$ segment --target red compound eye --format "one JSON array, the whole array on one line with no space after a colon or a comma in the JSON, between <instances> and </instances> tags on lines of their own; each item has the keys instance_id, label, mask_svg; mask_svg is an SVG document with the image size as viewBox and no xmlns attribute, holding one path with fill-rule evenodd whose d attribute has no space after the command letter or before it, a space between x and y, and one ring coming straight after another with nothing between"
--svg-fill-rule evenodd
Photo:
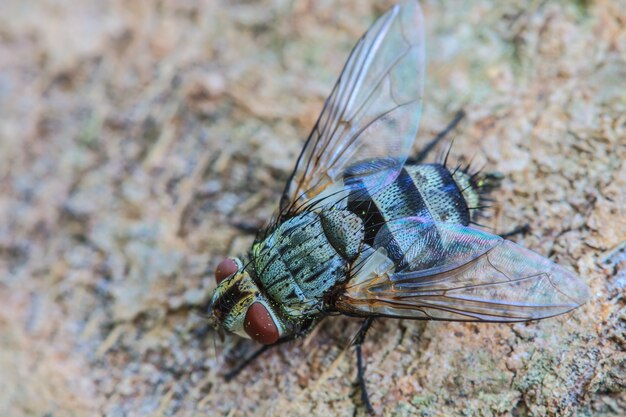
<instances>
[{"instance_id":1,"label":"red compound eye","mask_svg":"<svg viewBox=\"0 0 626 417\"><path fill-rule=\"evenodd\" d=\"M225 279L232 275L238 271L238 265L233 259L227 258L219 263L215 271L215 278L218 284Z\"/></svg>"},{"instance_id":2,"label":"red compound eye","mask_svg":"<svg viewBox=\"0 0 626 417\"><path fill-rule=\"evenodd\" d=\"M255 302L248 309L245 317L244 328L247 334L254 340L262 344L269 345L275 343L279 338L279 331L270 314L267 310L261 303Z\"/></svg>"}]
</instances>

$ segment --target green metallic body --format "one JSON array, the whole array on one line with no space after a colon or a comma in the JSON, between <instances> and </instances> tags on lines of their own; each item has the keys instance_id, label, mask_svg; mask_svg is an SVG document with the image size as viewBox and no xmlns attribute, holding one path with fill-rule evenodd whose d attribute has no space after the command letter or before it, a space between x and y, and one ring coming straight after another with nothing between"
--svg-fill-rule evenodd
<instances>
[{"instance_id":1,"label":"green metallic body","mask_svg":"<svg viewBox=\"0 0 626 417\"><path fill-rule=\"evenodd\" d=\"M478 201L479 189L472 183L469 174L458 170L453 174L440 164L407 165L394 181L372 196L359 194L358 200L349 197L324 210L305 211L281 223L267 236L253 245L251 255L251 274L255 279L261 293L272 302L274 312L282 321L282 325L297 332L302 330L303 323L309 323L332 311L325 302L335 287L349 281L352 262L371 245L375 236L388 221L408 217L419 217L435 221L467 225L470 220L470 211L466 200Z\"/></svg>"},{"instance_id":2,"label":"green metallic body","mask_svg":"<svg viewBox=\"0 0 626 417\"><path fill-rule=\"evenodd\" d=\"M326 210L319 213L313 212L305 212L282 223L263 241L254 245L252 252L252 263L261 287L270 298L275 301L286 318L300 319L303 314L313 314L322 312L324 296L335 284L346 281L350 258L358 255L358 248L363 236L363 225L359 218L347 210Z\"/></svg>"}]
</instances>

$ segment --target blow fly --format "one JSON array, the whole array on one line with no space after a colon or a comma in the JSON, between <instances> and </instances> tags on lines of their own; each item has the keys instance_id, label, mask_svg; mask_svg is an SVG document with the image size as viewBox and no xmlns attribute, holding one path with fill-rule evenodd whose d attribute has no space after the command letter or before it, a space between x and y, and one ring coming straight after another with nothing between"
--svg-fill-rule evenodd
<instances>
[{"instance_id":1,"label":"blow fly","mask_svg":"<svg viewBox=\"0 0 626 417\"><path fill-rule=\"evenodd\" d=\"M266 229L259 233L245 260L228 258L219 263L215 273L217 285L208 310L214 325L268 346L304 336L326 316L338 313L366 319L356 339L359 376L364 404L371 410L365 387L360 345L374 317L411 319L508 323L541 319L565 313L583 304L589 296L587 286L574 274L546 258L503 238L472 226L473 212L497 183L493 176L460 169L451 171L443 163L421 164L424 155L409 157L420 120L423 97L425 65L423 17L417 0L404 0L382 15L357 43L306 142L283 192L277 215Z\"/></svg>"}]
</instances>

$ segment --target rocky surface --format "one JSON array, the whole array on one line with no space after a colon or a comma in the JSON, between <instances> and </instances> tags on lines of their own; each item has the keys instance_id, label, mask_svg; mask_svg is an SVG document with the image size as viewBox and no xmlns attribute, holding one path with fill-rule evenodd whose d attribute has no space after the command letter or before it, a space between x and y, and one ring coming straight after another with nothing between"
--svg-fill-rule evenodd
<instances>
[{"instance_id":1,"label":"rocky surface","mask_svg":"<svg viewBox=\"0 0 626 417\"><path fill-rule=\"evenodd\" d=\"M256 346L232 336L220 342L201 314L214 285L209 271L226 255L244 253L252 239L233 224L262 225L276 208L279 194L299 151L354 41L391 2L287 0L232 1L92 1L44 0L36 3L6 0L0 8L0 414L16 416L365 415L355 382L356 363L348 344L360 323L336 316L325 321L309 338L272 350L229 384L220 375ZM500 232L528 222L533 231L518 242L578 272L592 289L592 300L574 313L536 323L510 325L439 323L381 320L375 324L364 346L372 403L379 414L435 416L617 416L626 414L626 12L624 1L483 1L471 2L424 2L428 42L427 96L417 148L444 127L461 107L468 115L456 131L451 157L455 161L474 160L506 175L497 203L486 222Z\"/></svg>"}]
</instances>

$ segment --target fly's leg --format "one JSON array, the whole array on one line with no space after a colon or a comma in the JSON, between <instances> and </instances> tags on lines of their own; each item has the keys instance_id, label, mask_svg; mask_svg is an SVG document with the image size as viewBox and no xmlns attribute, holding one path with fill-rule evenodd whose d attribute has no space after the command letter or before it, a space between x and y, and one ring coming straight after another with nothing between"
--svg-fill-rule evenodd
<instances>
[{"instance_id":1,"label":"fly's leg","mask_svg":"<svg viewBox=\"0 0 626 417\"><path fill-rule=\"evenodd\" d=\"M253 354L244 360L238 365L227 373L224 377L226 381L230 381L235 378L238 374L255 360L265 352L276 346L280 345L293 340L302 336L302 333L298 333L296 334L279 340L275 343L271 345L264 345L260 348L256 350Z\"/></svg>"},{"instance_id":2,"label":"fly's leg","mask_svg":"<svg viewBox=\"0 0 626 417\"><path fill-rule=\"evenodd\" d=\"M277 345L278 344L272 345L265 345L260 348L234 368L227 373L224 378L227 382L233 379L245 368L249 365L256 359L269 349Z\"/></svg>"},{"instance_id":3,"label":"fly's leg","mask_svg":"<svg viewBox=\"0 0 626 417\"><path fill-rule=\"evenodd\" d=\"M236 228L242 232L249 235L256 235L259 230L262 226L262 225L253 224L245 222L235 222L230 225Z\"/></svg>"},{"instance_id":4,"label":"fly's leg","mask_svg":"<svg viewBox=\"0 0 626 417\"><path fill-rule=\"evenodd\" d=\"M239 373L264 353L274 347L294 340L306 336L319 321L320 320L310 320L305 323L300 331L291 335L278 340L277 342L271 345L264 345L234 368L227 373L224 377L226 381L230 381L236 377Z\"/></svg>"},{"instance_id":5,"label":"fly's leg","mask_svg":"<svg viewBox=\"0 0 626 417\"><path fill-rule=\"evenodd\" d=\"M410 158L407 162L409 164L417 164L421 163L436 146L439 142L445 138L450 132L456 128L456 127L465 116L464 110L459 110L455 115L452 120L444 130L439 133L428 143L423 148L414 158Z\"/></svg>"},{"instance_id":6,"label":"fly's leg","mask_svg":"<svg viewBox=\"0 0 626 417\"><path fill-rule=\"evenodd\" d=\"M506 239L507 238L518 235L525 235L529 233L530 231L530 225L528 224L524 224L526 225L520 226L508 232L498 235L501 237Z\"/></svg>"},{"instance_id":7,"label":"fly's leg","mask_svg":"<svg viewBox=\"0 0 626 417\"><path fill-rule=\"evenodd\" d=\"M370 414L374 414L374 410L370 402L365 379L365 370L363 362L361 346L364 340L365 336L371 325L374 319L372 316L365 319L365 320L355 338L354 344L356 349L358 377L358 381L361 393L361 399L367 410Z\"/></svg>"},{"instance_id":8,"label":"fly's leg","mask_svg":"<svg viewBox=\"0 0 626 417\"><path fill-rule=\"evenodd\" d=\"M271 345L264 345L238 365L229 371L224 377L225 381L230 381L234 379L234 378L257 358L270 349L279 344L278 343Z\"/></svg>"}]
</instances>

